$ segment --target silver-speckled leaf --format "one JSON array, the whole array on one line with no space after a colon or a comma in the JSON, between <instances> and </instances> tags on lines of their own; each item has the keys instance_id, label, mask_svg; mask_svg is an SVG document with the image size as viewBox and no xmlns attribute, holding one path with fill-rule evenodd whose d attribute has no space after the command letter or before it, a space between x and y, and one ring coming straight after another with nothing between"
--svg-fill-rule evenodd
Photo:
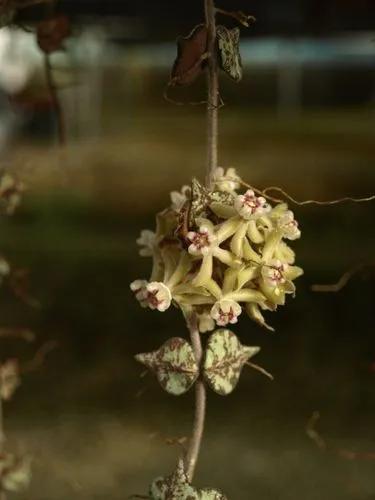
<instances>
[{"instance_id":1,"label":"silver-speckled leaf","mask_svg":"<svg viewBox=\"0 0 375 500\"><path fill-rule=\"evenodd\" d=\"M213 333L208 340L204 364L204 377L212 389L217 393L221 395L226 395L232 392L238 383L242 368L246 362L260 351L260 347L253 347L243 346L233 332L225 329L221 329Z\"/></svg>"},{"instance_id":2,"label":"silver-speckled leaf","mask_svg":"<svg viewBox=\"0 0 375 500\"><path fill-rule=\"evenodd\" d=\"M31 461L30 457L17 457L11 454L7 453L0 455L0 488L10 492L20 492L26 490L29 485L31 478Z\"/></svg>"},{"instance_id":3,"label":"silver-speckled leaf","mask_svg":"<svg viewBox=\"0 0 375 500\"><path fill-rule=\"evenodd\" d=\"M227 500L227 499L223 494L216 490L215 490L207 488L203 490L200 490L199 495L199 500Z\"/></svg>"},{"instance_id":4,"label":"silver-speckled leaf","mask_svg":"<svg viewBox=\"0 0 375 500\"><path fill-rule=\"evenodd\" d=\"M183 460L181 459L178 464L176 470L169 476L165 478L162 477L155 480L152 484L150 490L150 495L152 500L199 500L198 492L190 485L184 466Z\"/></svg>"},{"instance_id":5,"label":"silver-speckled leaf","mask_svg":"<svg viewBox=\"0 0 375 500\"><path fill-rule=\"evenodd\" d=\"M136 360L142 363L155 373L159 382L165 391L173 395L177 396L187 392L196 380L199 374L198 366L191 346L185 339L174 337L165 342L159 349L153 352L140 354L136 355Z\"/></svg>"},{"instance_id":6,"label":"silver-speckled leaf","mask_svg":"<svg viewBox=\"0 0 375 500\"><path fill-rule=\"evenodd\" d=\"M240 38L240 28L229 29L221 25L217 27L217 35L219 54L219 62L222 70L226 72L231 78L237 82L241 80L243 75L241 58L239 46Z\"/></svg>"}]
</instances>

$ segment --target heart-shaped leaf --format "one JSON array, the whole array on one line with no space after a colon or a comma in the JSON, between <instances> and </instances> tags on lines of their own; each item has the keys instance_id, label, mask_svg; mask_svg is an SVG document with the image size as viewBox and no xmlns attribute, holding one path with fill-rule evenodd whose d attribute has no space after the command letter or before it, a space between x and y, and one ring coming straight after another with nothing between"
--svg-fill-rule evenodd
<instances>
[{"instance_id":1,"label":"heart-shaped leaf","mask_svg":"<svg viewBox=\"0 0 375 500\"><path fill-rule=\"evenodd\" d=\"M246 362L260 351L260 347L253 347L243 346L233 332L225 329L220 329L211 335L208 341L204 364L204 376L207 382L214 391L221 395L226 395L232 392L237 384L243 367Z\"/></svg>"},{"instance_id":2,"label":"heart-shaped leaf","mask_svg":"<svg viewBox=\"0 0 375 500\"><path fill-rule=\"evenodd\" d=\"M166 342L156 351L149 353L138 354L135 359L144 364L155 373L159 382L165 391L173 395L180 395L188 391L199 375L199 369L191 346L185 339L176 337L170 339Z\"/></svg>"}]
</instances>

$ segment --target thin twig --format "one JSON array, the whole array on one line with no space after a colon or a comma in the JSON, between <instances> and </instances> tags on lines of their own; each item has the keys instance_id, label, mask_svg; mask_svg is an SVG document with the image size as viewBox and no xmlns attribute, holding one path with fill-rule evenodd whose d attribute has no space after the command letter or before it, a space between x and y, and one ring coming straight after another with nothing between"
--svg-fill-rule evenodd
<instances>
[{"instance_id":1,"label":"thin twig","mask_svg":"<svg viewBox=\"0 0 375 500\"><path fill-rule=\"evenodd\" d=\"M22 372L25 373L33 372L39 369L43 365L46 358L48 354L54 350L59 344L55 341L49 341L42 345L35 354L33 358L27 363L22 367Z\"/></svg>"},{"instance_id":2,"label":"thin twig","mask_svg":"<svg viewBox=\"0 0 375 500\"><path fill-rule=\"evenodd\" d=\"M357 198L349 196L343 197L337 199L331 200L316 200L312 199L306 200L298 200L293 197L281 188L276 186L272 186L261 189L255 187L241 180L240 183L245 187L252 189L256 193L263 196L269 200L278 203L283 203L286 199L299 206L310 205L326 206L340 204L346 202L362 203L367 202L375 201L375 195L370 195L366 197ZM268 193L273 191L277 191L285 198L278 198ZM238 182L238 179L233 178L233 181ZM227 180L232 180L229 176Z\"/></svg>"},{"instance_id":3,"label":"thin twig","mask_svg":"<svg viewBox=\"0 0 375 500\"><path fill-rule=\"evenodd\" d=\"M252 23L256 22L256 18L252 15L248 15L241 11L227 11L223 9L219 8L216 8L216 12L220 14L224 15L228 17L231 17L236 20L241 24L246 27L250 27L250 22Z\"/></svg>"},{"instance_id":4,"label":"thin twig","mask_svg":"<svg viewBox=\"0 0 375 500\"><path fill-rule=\"evenodd\" d=\"M315 411L310 418L307 423L306 428L306 433L309 438L314 442L319 449L325 452L329 452L341 458L348 460L352 460L375 461L375 452L359 452L351 450L344 448L337 448L330 445L327 442L318 431L316 427L318 422L320 419L320 412Z\"/></svg>"},{"instance_id":5,"label":"thin twig","mask_svg":"<svg viewBox=\"0 0 375 500\"><path fill-rule=\"evenodd\" d=\"M218 66L216 40L216 12L214 0L205 0L205 10L207 30L207 51L210 55L208 62L208 93L207 116L207 160L206 183L207 188L211 189L213 185L214 172L217 167L218 161L218 111L220 106L219 97L219 83Z\"/></svg>"},{"instance_id":6,"label":"thin twig","mask_svg":"<svg viewBox=\"0 0 375 500\"><path fill-rule=\"evenodd\" d=\"M59 98L57 88L53 76L49 53L45 53L44 56L45 71L47 83L49 91L56 117L57 121L58 135L58 139L60 146L64 146L66 143L66 136L65 121L61 104Z\"/></svg>"},{"instance_id":7,"label":"thin twig","mask_svg":"<svg viewBox=\"0 0 375 500\"><path fill-rule=\"evenodd\" d=\"M199 378L195 385L195 413L193 430L185 460L186 470L189 480L192 481L201 446L202 439L204 430L206 410L206 387L203 379ZM187 324L189 331L194 353L198 366L201 366L203 354L203 350L202 346L197 317L195 313L191 312L187 319Z\"/></svg>"},{"instance_id":8,"label":"thin twig","mask_svg":"<svg viewBox=\"0 0 375 500\"><path fill-rule=\"evenodd\" d=\"M357 273L370 264L359 264L350 269L344 273L336 283L330 284L315 284L311 286L311 290L315 292L332 293L336 293L342 290L348 283L353 277Z\"/></svg>"},{"instance_id":9,"label":"thin twig","mask_svg":"<svg viewBox=\"0 0 375 500\"><path fill-rule=\"evenodd\" d=\"M258 365L248 361L246 364L248 366L252 368L262 374L268 378L273 381L274 379L273 375L262 367Z\"/></svg>"}]
</instances>

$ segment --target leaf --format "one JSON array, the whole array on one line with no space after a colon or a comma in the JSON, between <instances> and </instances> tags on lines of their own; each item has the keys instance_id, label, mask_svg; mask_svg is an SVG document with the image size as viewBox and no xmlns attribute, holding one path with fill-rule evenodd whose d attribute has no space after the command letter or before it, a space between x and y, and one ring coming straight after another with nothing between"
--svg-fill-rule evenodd
<instances>
[{"instance_id":1,"label":"leaf","mask_svg":"<svg viewBox=\"0 0 375 500\"><path fill-rule=\"evenodd\" d=\"M30 457L19 458L6 452L5 454L0 455L0 487L7 491L16 492L24 491L29 485L31 478L31 462Z\"/></svg>"},{"instance_id":2,"label":"leaf","mask_svg":"<svg viewBox=\"0 0 375 500\"><path fill-rule=\"evenodd\" d=\"M199 369L191 346L185 339L174 337L165 342L159 349L153 352L140 354L136 355L136 360L145 365L155 373L159 382L165 391L173 395L180 395L188 391L199 375Z\"/></svg>"},{"instance_id":3,"label":"leaf","mask_svg":"<svg viewBox=\"0 0 375 500\"><path fill-rule=\"evenodd\" d=\"M63 47L63 43L71 34L71 29L70 22L67 16L63 15L58 15L58 16L44 20L37 25L37 41L40 48L43 52L48 54L55 51L61 50Z\"/></svg>"},{"instance_id":4,"label":"leaf","mask_svg":"<svg viewBox=\"0 0 375 500\"><path fill-rule=\"evenodd\" d=\"M153 500L199 500L198 492L190 485L185 469L183 460L180 458L176 470L171 475L166 478L161 477L155 480L152 484L150 490L150 495Z\"/></svg>"},{"instance_id":5,"label":"leaf","mask_svg":"<svg viewBox=\"0 0 375 500\"><path fill-rule=\"evenodd\" d=\"M217 28L217 35L219 55L219 61L221 69L228 74L231 78L237 82L241 80L243 75L241 58L239 45L240 37L240 28L229 29L224 26L220 25Z\"/></svg>"},{"instance_id":6,"label":"leaf","mask_svg":"<svg viewBox=\"0 0 375 500\"><path fill-rule=\"evenodd\" d=\"M225 496L221 493L219 491L207 488L205 489L200 491L199 496L199 500L227 500Z\"/></svg>"},{"instance_id":7,"label":"leaf","mask_svg":"<svg viewBox=\"0 0 375 500\"><path fill-rule=\"evenodd\" d=\"M171 475L165 478L161 477L155 480L152 484L150 490L150 496L152 500L227 500L226 497L216 490L208 488L201 490L195 489L190 483L187 475L185 471L184 461L180 458L176 470Z\"/></svg>"},{"instance_id":8,"label":"leaf","mask_svg":"<svg viewBox=\"0 0 375 500\"><path fill-rule=\"evenodd\" d=\"M172 69L171 76L170 85L177 86L189 85L193 83L197 77L201 74L205 66L207 58L207 29L204 23L196 26L188 36L178 38L177 43L177 48L178 50L177 57Z\"/></svg>"},{"instance_id":9,"label":"leaf","mask_svg":"<svg viewBox=\"0 0 375 500\"><path fill-rule=\"evenodd\" d=\"M260 351L260 347L250 347L242 345L235 334L228 330L224 329L220 329L211 335L208 341L204 364L204 376L207 382L214 391L221 395L226 395L231 393L238 383L242 368L246 362Z\"/></svg>"}]
</instances>

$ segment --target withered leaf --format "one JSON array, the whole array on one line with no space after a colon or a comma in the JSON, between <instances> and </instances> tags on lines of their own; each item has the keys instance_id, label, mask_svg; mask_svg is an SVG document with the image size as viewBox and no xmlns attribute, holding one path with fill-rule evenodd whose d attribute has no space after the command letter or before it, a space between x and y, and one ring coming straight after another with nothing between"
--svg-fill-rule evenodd
<instances>
[{"instance_id":1,"label":"withered leaf","mask_svg":"<svg viewBox=\"0 0 375 500\"><path fill-rule=\"evenodd\" d=\"M171 74L170 85L175 86L191 85L195 80L203 71L207 60L207 30L206 25L201 24L196 26L188 36L178 38L177 43L177 57L173 66Z\"/></svg>"},{"instance_id":2,"label":"withered leaf","mask_svg":"<svg viewBox=\"0 0 375 500\"><path fill-rule=\"evenodd\" d=\"M70 22L67 16L63 15L58 15L58 16L42 21L37 28L37 39L39 47L43 52L48 54L62 49L64 40L69 37L71 33L71 29Z\"/></svg>"},{"instance_id":3,"label":"withered leaf","mask_svg":"<svg viewBox=\"0 0 375 500\"><path fill-rule=\"evenodd\" d=\"M217 28L217 36L219 56L219 63L222 70L228 74L231 78L237 82L241 80L243 75L242 68L242 64L239 45L240 39L240 28L229 29L224 26L220 25Z\"/></svg>"}]
</instances>

